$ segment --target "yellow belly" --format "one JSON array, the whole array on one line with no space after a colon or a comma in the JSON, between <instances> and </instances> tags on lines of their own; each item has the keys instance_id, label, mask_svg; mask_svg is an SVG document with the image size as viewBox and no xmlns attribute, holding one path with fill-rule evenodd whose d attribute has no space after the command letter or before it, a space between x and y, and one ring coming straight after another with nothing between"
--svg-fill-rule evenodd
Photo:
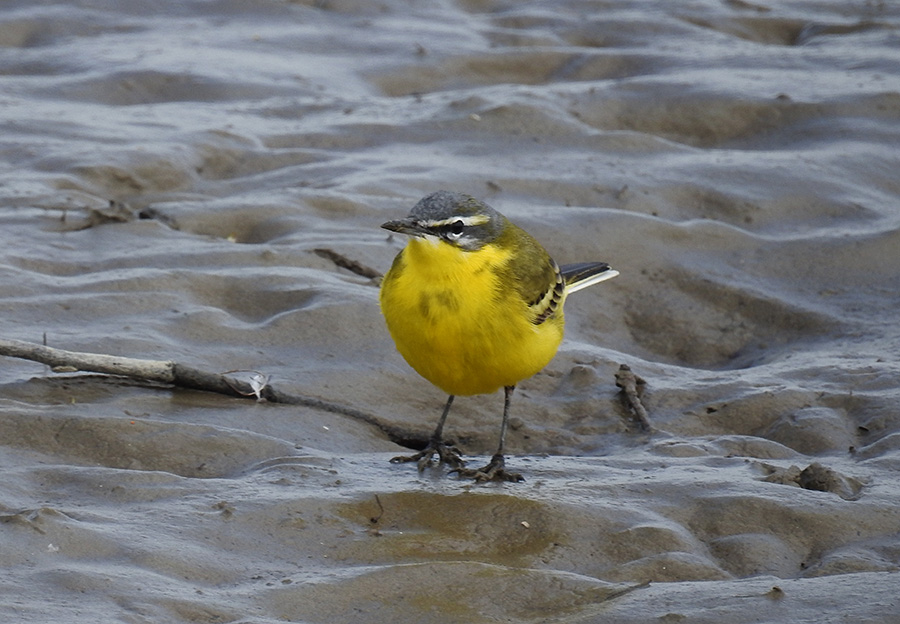
<instances>
[{"instance_id":1,"label":"yellow belly","mask_svg":"<svg viewBox=\"0 0 900 624\"><path fill-rule=\"evenodd\" d=\"M562 312L538 325L531 323L532 314L515 289L501 285L495 269L504 265L509 254L489 244L476 252L466 252L443 242L413 238L385 277L381 291L381 307L389 330L401 355L422 376L449 394L468 395L492 392L504 386L512 386L542 370L555 354L563 336Z\"/></svg>"}]
</instances>

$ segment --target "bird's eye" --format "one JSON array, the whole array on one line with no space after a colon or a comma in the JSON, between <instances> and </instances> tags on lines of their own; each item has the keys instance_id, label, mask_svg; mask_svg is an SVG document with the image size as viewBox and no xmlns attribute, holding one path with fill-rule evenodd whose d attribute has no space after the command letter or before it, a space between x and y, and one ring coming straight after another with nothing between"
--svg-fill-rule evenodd
<instances>
[{"instance_id":1,"label":"bird's eye","mask_svg":"<svg viewBox=\"0 0 900 624\"><path fill-rule=\"evenodd\" d=\"M452 240L458 240L464 232L465 226L462 220L458 220L448 226L446 231L447 233L447 237Z\"/></svg>"}]
</instances>

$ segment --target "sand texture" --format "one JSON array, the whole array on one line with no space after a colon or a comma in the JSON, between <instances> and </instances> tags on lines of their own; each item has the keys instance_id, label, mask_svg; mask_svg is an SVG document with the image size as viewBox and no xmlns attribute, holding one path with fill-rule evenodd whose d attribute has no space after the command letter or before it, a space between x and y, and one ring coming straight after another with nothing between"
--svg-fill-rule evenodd
<instances>
[{"instance_id":1,"label":"sand texture","mask_svg":"<svg viewBox=\"0 0 900 624\"><path fill-rule=\"evenodd\" d=\"M446 1L273 0L16 2L0 5L0 336L64 349L177 362L212 372L258 370L282 391L309 399L300 405L280 405L94 374L56 372L36 362L0 357L0 619L4 622L489 624L494 623L900 623L900 4L868 1ZM419 197L442 188L483 198L540 240L559 263L606 260L622 275L570 297L565 340L551 365L516 389L507 463L525 483L483 484L387 461L430 434L446 398L409 368L393 347L379 311L377 280L404 242L378 226L406 214ZM503 400L499 394L457 399L445 430L475 466L494 452ZM615 384L622 363L639 375L652 431L641 431Z\"/></svg>"}]
</instances>

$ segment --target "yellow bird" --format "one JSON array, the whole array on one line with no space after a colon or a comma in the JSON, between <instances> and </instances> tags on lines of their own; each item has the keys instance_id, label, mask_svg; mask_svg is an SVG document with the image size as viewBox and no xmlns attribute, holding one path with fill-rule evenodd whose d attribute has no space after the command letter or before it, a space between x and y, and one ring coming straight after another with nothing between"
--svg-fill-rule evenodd
<instances>
[{"instance_id":1,"label":"yellow bird","mask_svg":"<svg viewBox=\"0 0 900 624\"><path fill-rule=\"evenodd\" d=\"M462 476L485 480L522 481L521 475L505 470L504 443L509 417L510 400L517 383L541 371L554 356L564 335L563 305L568 294L619 274L602 261L558 266L535 239L485 203L465 194L439 190L419 201L406 218L385 222L382 227L411 237L383 279L380 295L381 309L398 350L413 369L450 396L427 447L415 455L394 457L392 463L417 461L421 471L435 455ZM477 470L466 469L457 449L444 444L442 431L455 396L491 393L502 387L506 391L498 450L487 465Z\"/></svg>"}]
</instances>

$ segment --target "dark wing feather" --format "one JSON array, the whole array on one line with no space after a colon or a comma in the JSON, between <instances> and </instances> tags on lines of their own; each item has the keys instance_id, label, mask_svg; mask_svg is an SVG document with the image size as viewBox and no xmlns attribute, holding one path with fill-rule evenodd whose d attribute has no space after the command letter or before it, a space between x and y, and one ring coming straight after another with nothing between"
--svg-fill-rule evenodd
<instances>
[{"instance_id":1,"label":"dark wing feather","mask_svg":"<svg viewBox=\"0 0 900 624\"><path fill-rule=\"evenodd\" d=\"M540 324L552 315L563 295L565 283L557 265L538 242L529 234L507 220L497 243L500 247L517 250L503 270L504 274L502 281L505 287L514 286L520 298L534 313L533 324Z\"/></svg>"},{"instance_id":2,"label":"dark wing feather","mask_svg":"<svg viewBox=\"0 0 900 624\"><path fill-rule=\"evenodd\" d=\"M563 265L560 269L566 283L566 287L570 289L578 283L610 270L611 268L608 263L602 262L583 262Z\"/></svg>"}]
</instances>

